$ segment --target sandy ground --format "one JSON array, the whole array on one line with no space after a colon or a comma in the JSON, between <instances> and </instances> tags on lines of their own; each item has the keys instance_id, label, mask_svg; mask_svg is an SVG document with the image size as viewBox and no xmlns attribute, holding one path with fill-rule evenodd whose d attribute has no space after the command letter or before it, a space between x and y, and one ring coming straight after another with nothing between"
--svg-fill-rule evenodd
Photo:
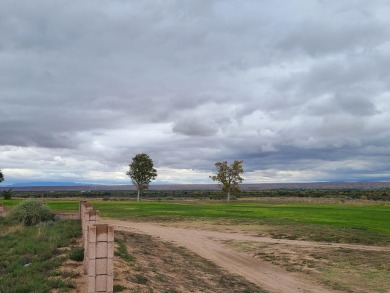
<instances>
[{"instance_id":1,"label":"sandy ground","mask_svg":"<svg viewBox=\"0 0 390 293\"><path fill-rule=\"evenodd\" d=\"M318 278L314 278L312 273L316 268L306 266L305 257L312 255L317 257L322 254L331 253L340 249L352 250L363 254L390 253L390 247L317 242L283 239L275 239L255 234L251 231L243 230L238 227L226 226L208 227L206 223L151 223L113 220L100 221L115 227L117 237L126 243L128 251L136 260L127 262L117 255L114 259L115 265L115 274L114 283L122 285L126 288L123 292L216 292L220 293L259 292L340 292L325 288L320 284ZM78 262L68 261L61 270L73 272L72 280L76 285L76 289L69 292L85 292L85 277L82 271L82 263ZM389 292L384 289L370 291L372 286L362 288L355 286L356 292ZM269 259L260 257L256 253L256 246L260 248L257 252L268 257L277 255L276 259ZM287 266L283 257L287 255L292 256L290 260L294 265ZM142 279L137 279L141 275L145 280L145 285ZM316 260L320 263L327 260ZM302 254L302 251L311 253ZM61 291L52 290L53 293Z\"/></svg>"},{"instance_id":2,"label":"sandy ground","mask_svg":"<svg viewBox=\"0 0 390 293\"><path fill-rule=\"evenodd\" d=\"M204 258L211 261L230 272L241 276L250 281L271 292L338 292L324 288L306 276L295 272L291 272L245 253L234 250L225 243L227 241L246 241L268 243L288 244L292 246L320 248L325 247L343 248L376 251L390 251L389 247L368 246L362 245L341 244L323 243L304 241L251 236L240 233L235 233L163 226L153 223L131 222L115 220L105 220L104 222L114 226L116 230L142 233L156 237L163 241L167 241L186 248Z\"/></svg>"},{"instance_id":3,"label":"sandy ground","mask_svg":"<svg viewBox=\"0 0 390 293\"><path fill-rule=\"evenodd\" d=\"M116 286L121 285L124 290L120 292L128 292L149 293L153 292L170 293L203 293L207 292L220 293L267 293L269 292L242 277L236 274L231 273L182 246L177 246L175 243L163 241L159 238L138 232L122 231L117 230L115 234L118 250L114 258L114 283ZM123 249L118 248L125 245L130 259L118 251L123 251Z\"/></svg>"}]
</instances>

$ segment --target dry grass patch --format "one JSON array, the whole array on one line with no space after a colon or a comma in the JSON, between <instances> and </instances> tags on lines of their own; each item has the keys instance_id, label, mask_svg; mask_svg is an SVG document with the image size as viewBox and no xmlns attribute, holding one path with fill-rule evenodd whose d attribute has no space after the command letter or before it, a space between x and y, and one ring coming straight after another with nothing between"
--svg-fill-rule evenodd
<instances>
[{"instance_id":1,"label":"dry grass patch","mask_svg":"<svg viewBox=\"0 0 390 293\"><path fill-rule=\"evenodd\" d=\"M225 293L246 292L267 292L252 283L239 276L231 274L215 265L211 262L202 258L186 249L175 245L171 243L159 241L155 238L146 235L133 233L116 231L115 237L121 242L125 243L130 258L120 256L116 253L115 275L114 282L118 291L123 290L126 292L217 292Z\"/></svg>"},{"instance_id":2,"label":"dry grass patch","mask_svg":"<svg viewBox=\"0 0 390 293\"><path fill-rule=\"evenodd\" d=\"M76 261L69 259L69 255L72 249L81 247L82 243L81 236L73 240L69 246L63 247L59 249L61 256L67 259L57 270L53 271L52 278L60 278L65 282L73 284L73 288L62 289L62 288L50 290L51 293L59 293L63 292L72 293L84 292L86 284L85 283L86 279L84 274L83 261Z\"/></svg>"},{"instance_id":3,"label":"dry grass patch","mask_svg":"<svg viewBox=\"0 0 390 293\"><path fill-rule=\"evenodd\" d=\"M218 220L206 220L171 222L155 222L162 226L183 228L205 230L222 232L237 233L260 237L270 237L276 239L300 240L320 242L343 243L374 245L381 245L385 246L390 245L390 235L373 231L369 231L362 229L357 229L337 227L321 226L310 224L301 224L291 223L287 224L281 223L273 223L271 224L266 221L255 221L245 220L241 221L237 220L220 219Z\"/></svg>"},{"instance_id":4,"label":"dry grass patch","mask_svg":"<svg viewBox=\"0 0 390 293\"><path fill-rule=\"evenodd\" d=\"M248 242L227 241L225 243L237 250L251 254L255 257L270 262L275 265L285 268L288 271L294 271L306 275L332 289L349 292L390 292L390 251L384 251L382 252L340 248L321 248L315 247L311 248L281 244L275 244Z\"/></svg>"}]
</instances>

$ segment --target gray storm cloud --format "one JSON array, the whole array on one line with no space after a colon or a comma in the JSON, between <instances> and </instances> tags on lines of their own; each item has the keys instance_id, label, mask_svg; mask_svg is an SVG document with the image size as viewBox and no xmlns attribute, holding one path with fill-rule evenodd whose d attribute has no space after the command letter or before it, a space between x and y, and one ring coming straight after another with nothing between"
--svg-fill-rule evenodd
<instances>
[{"instance_id":1,"label":"gray storm cloud","mask_svg":"<svg viewBox=\"0 0 390 293\"><path fill-rule=\"evenodd\" d=\"M160 180L168 182L206 182L216 160L243 159L246 170L260 175L257 180L284 181L283 172L294 174L290 180L304 181L327 180L390 180L390 171L385 162L389 154L390 86L388 70L390 63L390 24L388 18L389 4L385 1L340 1L336 2L296 0L292 1L93 1L39 1L4 0L0 5L0 167L11 181L81 180L94 182L123 183L127 181L124 171L132 156L139 152L148 152L165 174ZM204 172L204 179L193 178L189 169Z\"/></svg>"}]
</instances>

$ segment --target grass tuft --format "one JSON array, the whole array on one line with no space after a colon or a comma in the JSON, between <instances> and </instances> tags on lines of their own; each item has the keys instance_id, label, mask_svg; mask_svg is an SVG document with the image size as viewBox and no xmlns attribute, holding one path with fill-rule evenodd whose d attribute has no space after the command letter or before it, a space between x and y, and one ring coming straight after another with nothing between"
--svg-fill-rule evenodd
<instances>
[{"instance_id":1,"label":"grass tuft","mask_svg":"<svg viewBox=\"0 0 390 293\"><path fill-rule=\"evenodd\" d=\"M113 291L116 292L121 292L127 289L128 288L124 286L119 284L115 284L113 288Z\"/></svg>"},{"instance_id":2,"label":"grass tuft","mask_svg":"<svg viewBox=\"0 0 390 293\"><path fill-rule=\"evenodd\" d=\"M123 259L128 262L134 262L135 260L134 256L133 256L130 254L129 254L125 244L124 241L116 237L115 240L115 241L118 245L118 249L116 250L114 254L117 256L121 257Z\"/></svg>"},{"instance_id":3,"label":"grass tuft","mask_svg":"<svg viewBox=\"0 0 390 293\"><path fill-rule=\"evenodd\" d=\"M141 284L146 284L148 281L147 277L144 277L146 276L140 274L136 274L135 277L135 279L136 283Z\"/></svg>"}]
</instances>

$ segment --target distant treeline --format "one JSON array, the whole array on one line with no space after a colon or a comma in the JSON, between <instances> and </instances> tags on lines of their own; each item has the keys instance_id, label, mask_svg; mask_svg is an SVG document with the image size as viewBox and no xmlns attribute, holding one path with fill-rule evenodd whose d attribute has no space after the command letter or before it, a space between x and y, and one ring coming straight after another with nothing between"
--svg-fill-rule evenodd
<instances>
[{"instance_id":1,"label":"distant treeline","mask_svg":"<svg viewBox=\"0 0 390 293\"><path fill-rule=\"evenodd\" d=\"M272 189L268 190L244 190L234 194L234 198L278 197L300 197L323 198L357 199L379 200L390 201L390 189L373 189L369 190L351 189L330 190L328 189ZM25 198L31 197L44 198L102 198L105 200L118 200L135 199L137 195L136 191L122 191L63 191L41 192L13 192L12 197ZM151 190L143 193L142 198L147 199L163 199L167 200L174 199L225 199L226 195L222 191L212 190L184 190L186 191L175 190L171 191L167 190Z\"/></svg>"}]
</instances>

